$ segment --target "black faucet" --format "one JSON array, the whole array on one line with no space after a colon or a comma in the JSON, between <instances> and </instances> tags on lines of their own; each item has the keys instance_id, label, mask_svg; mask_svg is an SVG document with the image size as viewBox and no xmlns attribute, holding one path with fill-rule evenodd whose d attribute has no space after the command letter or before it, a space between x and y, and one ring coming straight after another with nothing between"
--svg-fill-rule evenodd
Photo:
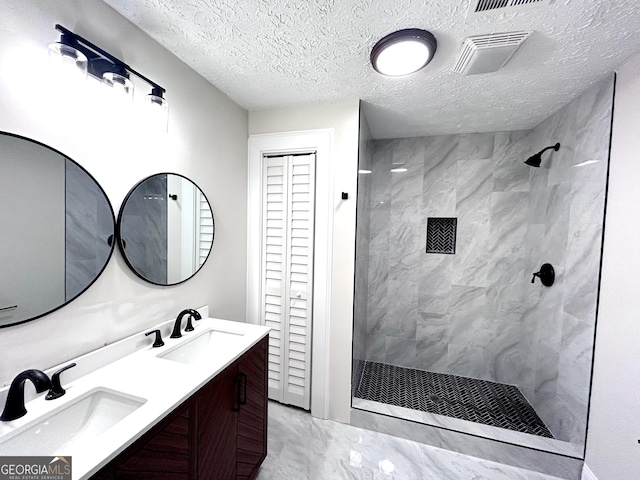
<instances>
[{"instance_id":1,"label":"black faucet","mask_svg":"<svg viewBox=\"0 0 640 480\"><path fill-rule=\"evenodd\" d=\"M192 309L186 309L181 311L176 319L172 333L169 338L181 338L181 323L182 319L185 315L189 315L187 325L184 331L193 331L194 328L191 322L192 319L200 320L201 316L196 310Z\"/></svg>"},{"instance_id":2,"label":"black faucet","mask_svg":"<svg viewBox=\"0 0 640 480\"><path fill-rule=\"evenodd\" d=\"M161 336L161 331L157 329L149 332L145 333L145 337L151 335L155 333L155 338L154 342L152 346L154 348L156 348L164 346L164 343Z\"/></svg>"},{"instance_id":3,"label":"black faucet","mask_svg":"<svg viewBox=\"0 0 640 480\"><path fill-rule=\"evenodd\" d=\"M24 403L24 385L26 380L30 380L34 384L37 394L52 388L52 383L48 376L42 371L34 369L30 369L22 372L16 376L12 382L8 392L5 407L0 419L2 421L7 421L14 420L23 416L27 413Z\"/></svg>"},{"instance_id":4,"label":"black faucet","mask_svg":"<svg viewBox=\"0 0 640 480\"><path fill-rule=\"evenodd\" d=\"M187 321L187 325L185 329L185 331L193 331L194 329L192 322L192 319L197 321L202 319L201 315L197 310L193 309L189 309L190 313L190 314Z\"/></svg>"},{"instance_id":5,"label":"black faucet","mask_svg":"<svg viewBox=\"0 0 640 480\"><path fill-rule=\"evenodd\" d=\"M63 396L67 391L62 387L60 377L61 373L71 368L76 366L76 362L70 364L63 367L54 373L51 378L52 387L51 388L45 397L45 400L53 400Z\"/></svg>"}]
</instances>

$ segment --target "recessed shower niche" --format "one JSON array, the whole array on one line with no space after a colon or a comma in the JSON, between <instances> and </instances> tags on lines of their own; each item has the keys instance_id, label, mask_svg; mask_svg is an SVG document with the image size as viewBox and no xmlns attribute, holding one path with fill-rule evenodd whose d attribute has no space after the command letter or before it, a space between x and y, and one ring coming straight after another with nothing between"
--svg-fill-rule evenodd
<instances>
[{"instance_id":1,"label":"recessed shower niche","mask_svg":"<svg viewBox=\"0 0 640 480\"><path fill-rule=\"evenodd\" d=\"M362 427L372 418L358 412L372 412L405 420L434 427L578 459L584 458L603 228L614 84L613 76L590 89L531 130L372 140L362 117L359 168L372 173L359 176L358 193L353 349L352 418ZM428 223L430 218L455 219L455 248L429 249ZM547 262L556 270L552 287L531 279ZM546 152L538 169L523 162L546 146L561 143L560 149ZM405 173L391 173L394 164L402 161ZM441 239L446 237L446 229L440 227Z\"/></svg>"},{"instance_id":2,"label":"recessed shower niche","mask_svg":"<svg viewBox=\"0 0 640 480\"><path fill-rule=\"evenodd\" d=\"M455 254L456 231L457 223L457 218L447 218L427 217L426 249L427 253Z\"/></svg>"}]
</instances>

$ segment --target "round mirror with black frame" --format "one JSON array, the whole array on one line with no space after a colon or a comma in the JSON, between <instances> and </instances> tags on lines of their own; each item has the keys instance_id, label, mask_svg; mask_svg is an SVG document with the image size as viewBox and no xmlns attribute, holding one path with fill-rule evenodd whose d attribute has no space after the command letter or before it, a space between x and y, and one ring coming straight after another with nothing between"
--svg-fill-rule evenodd
<instances>
[{"instance_id":1,"label":"round mirror with black frame","mask_svg":"<svg viewBox=\"0 0 640 480\"><path fill-rule=\"evenodd\" d=\"M2 233L0 240L0 328L20 324L46 315L73 301L91 286L104 270L112 254L114 246L115 218L113 209L104 191L92 175L76 162L57 150L37 141L16 134L0 132L0 226Z\"/></svg>"},{"instance_id":2,"label":"round mirror with black frame","mask_svg":"<svg viewBox=\"0 0 640 480\"><path fill-rule=\"evenodd\" d=\"M117 235L119 248L127 264L135 274L142 279L155 285L168 286L179 284L189 279L199 271L207 260L213 244L215 229L213 214L207 198L200 188L188 178L174 173L159 173L146 178L133 187L124 200L118 215L117 226Z\"/></svg>"}]
</instances>

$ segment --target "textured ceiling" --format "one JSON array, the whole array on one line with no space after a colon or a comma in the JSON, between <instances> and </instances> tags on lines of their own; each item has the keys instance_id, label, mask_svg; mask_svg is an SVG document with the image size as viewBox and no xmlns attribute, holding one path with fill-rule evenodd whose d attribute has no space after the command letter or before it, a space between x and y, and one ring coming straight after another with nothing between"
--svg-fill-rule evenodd
<instances>
[{"instance_id":1,"label":"textured ceiling","mask_svg":"<svg viewBox=\"0 0 640 480\"><path fill-rule=\"evenodd\" d=\"M512 8L481 14L467 14L469 0L164 0L104 0L111 6L184 61L240 105L251 111L305 104L361 99L374 137L384 138L455 133L528 129L538 124L640 50L640 0L556 0L552 5L521 9ZM378 39L393 31L411 27L428 29L437 37L438 47L434 60L421 72L402 78L385 78L374 72L369 63L370 49ZM533 29L534 34L506 67L494 73L464 77L452 71L461 45L466 36Z\"/></svg>"}]
</instances>

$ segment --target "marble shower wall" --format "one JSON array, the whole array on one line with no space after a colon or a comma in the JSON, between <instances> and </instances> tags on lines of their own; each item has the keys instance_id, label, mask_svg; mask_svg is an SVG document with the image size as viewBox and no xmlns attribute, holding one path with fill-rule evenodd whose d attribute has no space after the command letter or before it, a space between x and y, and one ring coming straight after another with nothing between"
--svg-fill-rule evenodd
<instances>
[{"instance_id":1,"label":"marble shower wall","mask_svg":"<svg viewBox=\"0 0 640 480\"><path fill-rule=\"evenodd\" d=\"M531 230L524 247L529 251L527 269L536 269L538 258L555 266L557 287L539 288L536 295L527 296L522 318L521 345L529 345L527 364L532 366L531 383L521 387L540 416L557 438L583 444L585 435L598 293L611 123L614 78L612 77L593 87L563 109L533 130L533 150L542 149L550 138L560 142L562 146L541 169L532 172L530 187L538 200L530 199Z\"/></svg>"},{"instance_id":2,"label":"marble shower wall","mask_svg":"<svg viewBox=\"0 0 640 480\"><path fill-rule=\"evenodd\" d=\"M109 235L113 234L113 218L111 209L104 194L94 180L79 166L74 162L65 159L65 301L73 299L85 289L98 275L105 264L111 251L108 241Z\"/></svg>"},{"instance_id":3,"label":"marble shower wall","mask_svg":"<svg viewBox=\"0 0 640 480\"><path fill-rule=\"evenodd\" d=\"M383 140L373 141L369 209L359 197L358 222L369 223L368 243L358 238L357 268L367 269L368 287L356 287L355 339L366 325L366 353L363 359L517 385L558 439L580 442L584 440L599 271L611 115L613 78L603 81L532 130ZM427 217L457 217L456 253L452 255L425 253ZM556 268L556 284L550 288L531 282L532 274L548 261ZM545 152L541 168L532 168L523 163L530 155L559 141L562 146L558 152ZM360 175L359 196L368 192ZM390 173L393 167L407 168L406 172ZM366 308L359 303L366 291Z\"/></svg>"},{"instance_id":4,"label":"marble shower wall","mask_svg":"<svg viewBox=\"0 0 640 480\"><path fill-rule=\"evenodd\" d=\"M168 204L167 179L166 175L158 175L145 179L128 198L122 220L124 226L122 230L128 232L127 237L122 239L126 242L127 257L144 278L158 284L167 284L167 267L168 257L167 246Z\"/></svg>"}]
</instances>

